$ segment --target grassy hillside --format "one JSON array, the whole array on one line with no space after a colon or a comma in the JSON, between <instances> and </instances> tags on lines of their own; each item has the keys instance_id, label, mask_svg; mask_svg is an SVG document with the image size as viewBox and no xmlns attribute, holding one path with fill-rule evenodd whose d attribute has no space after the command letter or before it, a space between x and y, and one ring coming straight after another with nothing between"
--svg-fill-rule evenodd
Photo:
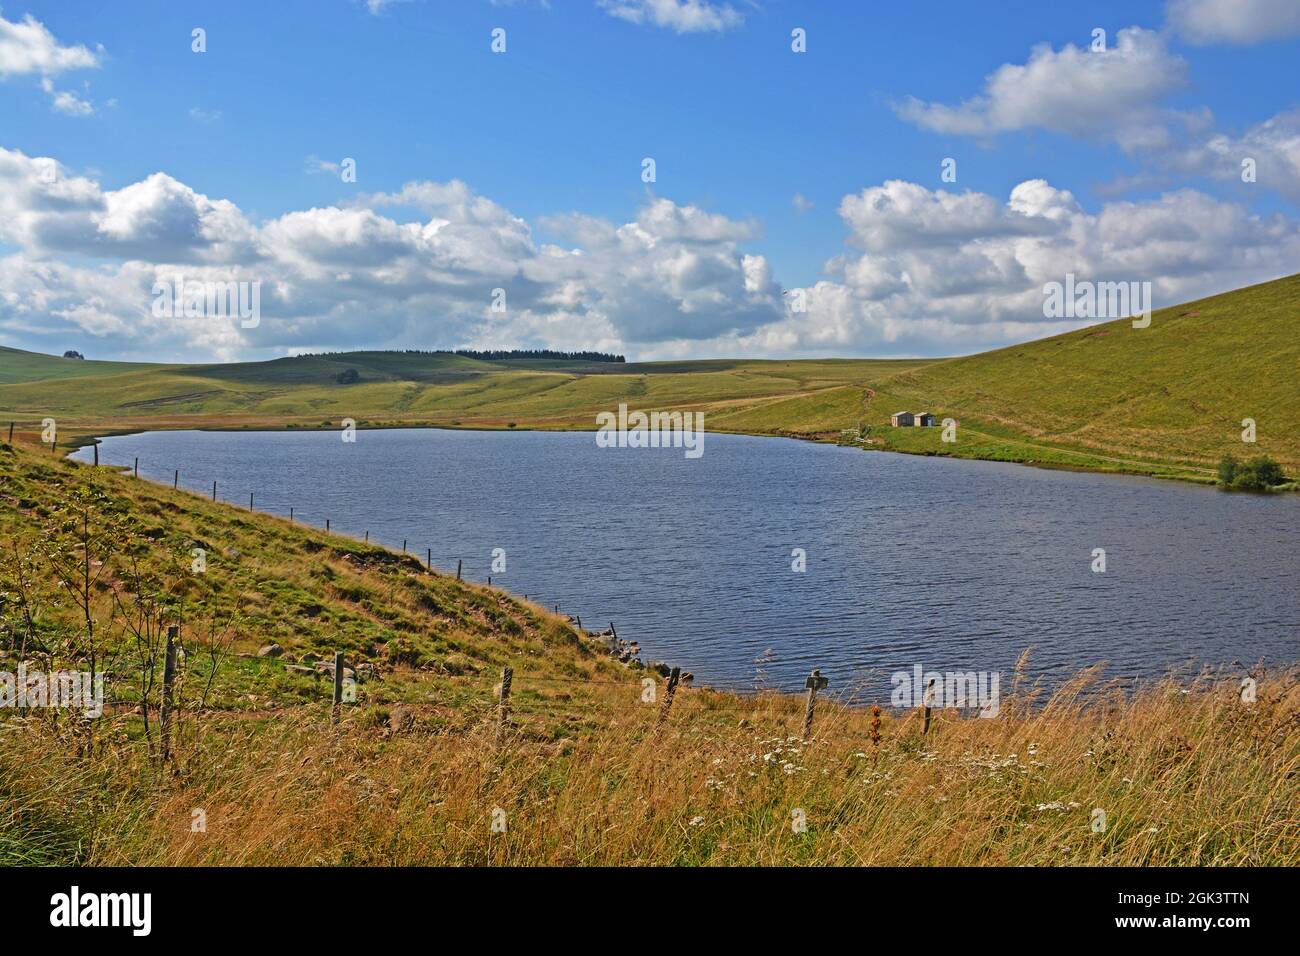
<instances>
[{"instance_id":1,"label":"grassy hillside","mask_svg":"<svg viewBox=\"0 0 1300 956\"><path fill-rule=\"evenodd\" d=\"M1221 455L1271 455L1292 475L1300 473L1300 435L1290 425L1300 411L1300 275L1155 312L1149 329L1135 329L1122 320L980 355L938 360L708 361L618 364L539 361L486 362L448 354L361 352L226 365L156 366L77 362L9 350L0 351L0 419L15 419L23 436L33 438L43 417L55 417L65 441L121 430L179 427L330 427L346 416L363 425L431 425L449 427L593 428L596 414L626 401L633 408L702 410L711 430L835 439L852 429L863 447L1209 480ZM899 409L926 410L960 422L955 443L942 442L940 429L891 429L888 416ZM1243 418L1256 421L1257 443L1240 441ZM338 376L351 368L358 374L355 384L339 384Z\"/></svg>"},{"instance_id":2,"label":"grassy hillside","mask_svg":"<svg viewBox=\"0 0 1300 956\"><path fill-rule=\"evenodd\" d=\"M1209 468L1224 454L1273 456L1292 474L1300 473L1300 439L1292 425L1300 411L1300 276L1280 280L1155 312L1150 327L1140 330L1123 320L975 356L938 362L881 381L870 404L872 424L886 424L890 412L902 409L927 410L959 420L957 448L945 451L972 456L1044 461L1095 458L1114 467L1152 465L1175 473ZM942 451L938 430L920 429L905 434L877 427L871 433L887 447L917 451ZM1254 447L1241 442L1242 419L1254 418L1258 437Z\"/></svg>"},{"instance_id":3,"label":"grassy hillside","mask_svg":"<svg viewBox=\"0 0 1300 956\"><path fill-rule=\"evenodd\" d=\"M0 346L0 385L37 381L45 381L119 374L127 370L148 370L161 367L156 365L71 359L14 349Z\"/></svg>"},{"instance_id":4,"label":"grassy hillside","mask_svg":"<svg viewBox=\"0 0 1300 956\"><path fill-rule=\"evenodd\" d=\"M1049 697L1005 674L1000 716L983 720L941 710L925 736L919 713L843 707L833 695L854 693L832 674L832 697L819 703L811 739L801 741L802 700L779 694L742 696L683 685L661 723L664 681L653 675L656 701L645 702L645 671L615 663L592 634L502 591L428 572L413 558L20 447L0 443L0 671L92 668L110 673L106 714L89 722L65 711L0 709L0 864L1006 864L1298 864L1293 779L1300 761L1300 684L1295 673L1261 674L1256 702L1242 703L1237 676L1153 685L1129 697L1089 673ZM158 720L161 639L174 622L185 653L178 669L175 760L161 762ZM329 717L331 678L316 672L337 648L362 680L336 726ZM512 720L500 739L494 687L505 664L514 668ZM206 570L195 571L194 548L207 552ZM272 641L284 654L257 656Z\"/></svg>"}]
</instances>

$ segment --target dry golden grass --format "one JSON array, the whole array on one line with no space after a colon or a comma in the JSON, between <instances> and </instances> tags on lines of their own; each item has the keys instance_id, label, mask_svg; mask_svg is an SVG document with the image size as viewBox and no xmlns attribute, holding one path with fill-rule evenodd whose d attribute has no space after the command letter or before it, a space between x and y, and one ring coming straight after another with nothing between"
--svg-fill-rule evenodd
<instances>
[{"instance_id":1,"label":"dry golden grass","mask_svg":"<svg viewBox=\"0 0 1300 956\"><path fill-rule=\"evenodd\" d=\"M418 712L412 729L394 734L363 706L331 728L325 706L305 705L259 720L204 715L199 741L182 753L180 775L163 774L123 732L131 717L122 715L97 756L83 759L42 720L10 731L0 761L0 792L75 850L74 861L94 865L534 865L909 865L1294 865L1300 861L1297 769L1300 764L1300 683L1292 672L1261 680L1255 704L1242 703L1236 681L1161 682L1131 696L1099 686L1088 673L1040 703L1028 695L1006 699L997 719L964 718L942 711L924 739L915 713L883 714L878 745L871 742L871 711L821 704L812 741L797 740L803 701L779 694L748 698L693 688L680 692L666 726L656 729L657 707L639 702L637 686L590 685L588 699L559 700L576 719L572 736L551 740L550 715L523 716L498 750L490 706L463 730L432 728ZM206 833L190 831L195 808L206 812ZM505 811L506 832L491 831L496 808ZM794 832L794 811L806 813L807 832ZM1105 831L1094 832L1094 810L1105 811Z\"/></svg>"}]
</instances>

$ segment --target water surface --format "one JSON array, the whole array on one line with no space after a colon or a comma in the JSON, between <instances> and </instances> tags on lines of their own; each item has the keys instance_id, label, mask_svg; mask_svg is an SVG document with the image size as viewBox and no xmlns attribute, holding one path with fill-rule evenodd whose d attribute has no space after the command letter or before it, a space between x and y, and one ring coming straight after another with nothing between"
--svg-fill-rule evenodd
<instances>
[{"instance_id":1,"label":"water surface","mask_svg":"<svg viewBox=\"0 0 1300 956\"><path fill-rule=\"evenodd\" d=\"M580 616L588 628L614 621L620 636L638 640L645 660L664 659L715 685L751 687L760 668L775 689L798 689L812 666L831 676L833 689L866 684L875 695L897 669L1009 671L1022 651L1032 646L1033 672L1050 680L1103 660L1112 676L1155 677L1187 664L1290 663L1300 657L1300 497L1237 495L1178 483L863 451L786 440L709 434L703 457L688 461L680 449L598 449L592 433L486 432L415 429L361 431L350 445L336 432L161 432L109 438L101 446L101 462L129 466L138 455L141 475L169 483L179 467L182 486L208 496L216 479L221 499L281 514L350 534L418 553L432 547L435 566L485 580ZM506 573L489 570L495 547L506 550ZM1095 548L1106 549L1106 573L1092 572ZM795 548L805 549L807 572L791 571Z\"/></svg>"}]
</instances>

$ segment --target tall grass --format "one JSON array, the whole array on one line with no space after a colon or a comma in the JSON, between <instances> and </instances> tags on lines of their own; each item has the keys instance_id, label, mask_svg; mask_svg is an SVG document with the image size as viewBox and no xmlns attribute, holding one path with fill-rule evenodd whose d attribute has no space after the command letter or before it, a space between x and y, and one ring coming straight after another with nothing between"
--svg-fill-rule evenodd
<instances>
[{"instance_id":1,"label":"tall grass","mask_svg":"<svg viewBox=\"0 0 1300 956\"><path fill-rule=\"evenodd\" d=\"M479 708L481 719L450 731L431 718L436 705L412 706L413 727L395 733L373 708L357 708L333 729L322 704L285 709L265 719L213 714L176 775L160 774L128 732L133 716L119 715L98 754L81 758L45 721L33 719L10 731L0 755L0 786L6 808L0 835L4 862L81 862L93 865L535 865L967 865L1294 865L1299 862L1300 681L1292 671L1262 679L1255 703L1242 703L1236 681L1160 682L1130 695L1099 684L1089 671L1040 702L1027 693L1003 700L1001 716L987 720L942 710L924 738L915 713L884 713L878 745L871 742L869 710L821 705L811 741L797 740L803 702L780 694L745 697L694 688L680 692L668 723L656 728L657 708L640 703L632 688L592 685L582 700L561 691L550 698L551 711L521 716L504 746L496 748L490 707ZM504 811L505 832L492 832L493 810ZM206 833L191 830L198 809L205 812ZM803 811L808 830L796 833L794 811ZM556 737L555 718L573 733Z\"/></svg>"}]
</instances>

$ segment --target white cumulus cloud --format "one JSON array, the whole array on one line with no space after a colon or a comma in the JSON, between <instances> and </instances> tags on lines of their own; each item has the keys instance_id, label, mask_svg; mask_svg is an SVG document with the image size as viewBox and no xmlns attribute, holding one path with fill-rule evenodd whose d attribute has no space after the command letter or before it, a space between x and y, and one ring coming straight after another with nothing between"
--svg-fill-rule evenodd
<instances>
[{"instance_id":1,"label":"white cumulus cloud","mask_svg":"<svg viewBox=\"0 0 1300 956\"><path fill-rule=\"evenodd\" d=\"M1004 64L986 78L983 92L956 105L927 103L912 97L895 107L900 116L924 128L947 134L986 136L1038 127L1073 136L1135 144L1149 138L1151 123L1164 124L1160 101L1186 84L1187 62L1169 51L1161 34L1137 27L1122 28L1103 52L1067 44L1057 51L1049 43L1035 46L1024 64Z\"/></svg>"},{"instance_id":2,"label":"white cumulus cloud","mask_svg":"<svg viewBox=\"0 0 1300 956\"><path fill-rule=\"evenodd\" d=\"M0 336L60 336L69 329L111 339L118 354L232 357L315 347L496 345L610 348L749 331L781 316L780 294L766 260L740 248L760 235L758 225L655 197L625 224L579 215L559 217L547 226L565 245L538 242L531 224L459 181L410 183L396 192L365 195L350 203L289 212L255 224L230 200L209 198L162 172L114 190L47 159L0 148L0 240L20 250L0 260ZM160 320L150 314L152 284L179 275L194 281L261 281L263 322L247 331L229 320ZM497 288L505 291L506 312L490 309Z\"/></svg>"},{"instance_id":3,"label":"white cumulus cloud","mask_svg":"<svg viewBox=\"0 0 1300 956\"><path fill-rule=\"evenodd\" d=\"M63 46L44 25L29 14L21 22L10 22L0 15L0 81L19 75L39 75L42 90L50 97L52 109L69 116L82 117L93 115L94 107L92 103L72 92L55 88L52 77L70 70L99 68L103 47L93 51L83 45Z\"/></svg>"},{"instance_id":4,"label":"white cumulus cloud","mask_svg":"<svg viewBox=\"0 0 1300 956\"><path fill-rule=\"evenodd\" d=\"M838 209L846 230L844 251L825 264L825 278L803 289L782 289L770 260L751 247L763 240L760 224L654 196L624 222L572 212L532 223L460 181L409 183L394 192L363 195L348 203L296 210L256 223L230 200L208 197L161 171L112 190L47 158L0 148L0 242L16 250L0 255L0 342L60 351L70 341L104 354L153 359L251 358L322 349L480 346L582 348L629 352L635 357L954 354L1001 346L1079 326L1043 317L1043 286L1073 272L1079 280L1152 282L1156 308L1291 273L1300 259L1300 227L1283 215L1257 216L1243 206L1185 188L1140 201L1112 201L1090 212L1068 191L1039 178L1020 183L1006 195L946 191L896 179L844 196ZM246 330L233 318L162 318L152 315L153 285L176 280L261 282L261 323ZM491 308L501 290L506 310Z\"/></svg>"},{"instance_id":5,"label":"white cumulus cloud","mask_svg":"<svg viewBox=\"0 0 1300 956\"><path fill-rule=\"evenodd\" d=\"M744 16L729 4L708 2L704 0L598 0L599 6L612 16L636 24L645 24L670 29L680 34L699 32L721 32L738 26L743 22Z\"/></svg>"},{"instance_id":6,"label":"white cumulus cloud","mask_svg":"<svg viewBox=\"0 0 1300 956\"><path fill-rule=\"evenodd\" d=\"M1188 41L1198 44L1225 43L1243 45L1300 35L1300 4L1292 0L1169 0L1166 11L1167 19L1172 27Z\"/></svg>"},{"instance_id":7,"label":"white cumulus cloud","mask_svg":"<svg viewBox=\"0 0 1300 956\"><path fill-rule=\"evenodd\" d=\"M101 50L95 52L82 45L62 46L49 30L29 13L21 22L10 22L0 15L0 79L21 74L35 74L49 77L69 70L99 67Z\"/></svg>"}]
</instances>

